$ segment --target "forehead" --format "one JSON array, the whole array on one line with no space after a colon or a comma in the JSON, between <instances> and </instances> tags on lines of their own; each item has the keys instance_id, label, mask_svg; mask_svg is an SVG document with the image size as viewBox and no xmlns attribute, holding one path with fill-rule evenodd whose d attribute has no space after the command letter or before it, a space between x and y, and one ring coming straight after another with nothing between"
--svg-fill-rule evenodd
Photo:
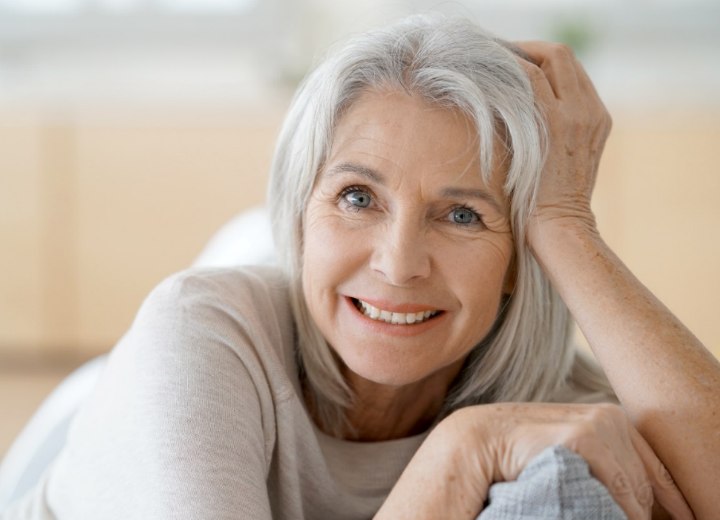
<instances>
[{"instance_id":1,"label":"forehead","mask_svg":"<svg viewBox=\"0 0 720 520\"><path fill-rule=\"evenodd\" d=\"M448 180L458 180L474 184L482 183L480 157L480 140L473 120L459 109L440 106L431 103L419 95L397 90L367 90L343 113L335 129L331 149L325 163L326 167L338 161L355 160L372 163L372 167L390 173L433 172ZM488 173L492 184L501 190L501 176L492 171ZM489 151L496 159L503 154ZM497 147L499 140L489 139ZM492 170L498 170L503 168L493 166Z\"/></svg>"},{"instance_id":2,"label":"forehead","mask_svg":"<svg viewBox=\"0 0 720 520\"><path fill-rule=\"evenodd\" d=\"M336 127L331 152L343 148L354 145L358 147L383 145L399 148L412 146L422 153L422 160L473 160L478 153L478 137L473 123L460 109L448 108L434 105L418 95L396 90L372 90L362 93L342 115Z\"/></svg>"}]
</instances>

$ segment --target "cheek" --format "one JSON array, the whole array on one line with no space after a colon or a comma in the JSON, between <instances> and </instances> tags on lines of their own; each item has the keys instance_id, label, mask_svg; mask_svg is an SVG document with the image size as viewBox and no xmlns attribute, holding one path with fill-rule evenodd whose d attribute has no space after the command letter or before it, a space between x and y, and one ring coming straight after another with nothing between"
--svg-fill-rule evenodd
<instances>
[{"instance_id":1,"label":"cheek","mask_svg":"<svg viewBox=\"0 0 720 520\"><path fill-rule=\"evenodd\" d=\"M513 254L513 248L512 241L505 236L491 236L487 238L478 238L471 244L461 243L454 247L444 247L446 253L442 255L446 272L454 273L456 278L466 277L470 281L474 279L488 283L495 279L503 280L509 268Z\"/></svg>"},{"instance_id":2,"label":"cheek","mask_svg":"<svg viewBox=\"0 0 720 520\"><path fill-rule=\"evenodd\" d=\"M308 215L307 224L304 231L304 268L313 271L335 267L351 260L357 249L354 245L359 245L352 233L342 225L341 219L331 215Z\"/></svg>"},{"instance_id":3,"label":"cheek","mask_svg":"<svg viewBox=\"0 0 720 520\"><path fill-rule=\"evenodd\" d=\"M455 255L443 255L447 258L444 263L445 279L453 288L459 299L462 306L472 314L486 316L488 320L493 321L503 294L508 292L508 278L513 252L513 246L511 240L481 239L463 251L457 251Z\"/></svg>"},{"instance_id":4,"label":"cheek","mask_svg":"<svg viewBox=\"0 0 720 520\"><path fill-rule=\"evenodd\" d=\"M303 289L310 305L318 304L317 298L331 298L336 291L337 286L347 279L362 262L362 246L363 242L337 215L329 214L308 208L305 221L302 277Z\"/></svg>"}]
</instances>

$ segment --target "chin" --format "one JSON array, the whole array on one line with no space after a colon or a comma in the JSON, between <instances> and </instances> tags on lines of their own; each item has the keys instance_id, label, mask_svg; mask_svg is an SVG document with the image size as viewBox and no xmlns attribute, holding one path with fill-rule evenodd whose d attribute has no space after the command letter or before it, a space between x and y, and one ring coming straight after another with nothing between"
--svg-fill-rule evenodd
<instances>
[{"instance_id":1,"label":"chin","mask_svg":"<svg viewBox=\"0 0 720 520\"><path fill-rule=\"evenodd\" d=\"M368 383L396 388L421 383L430 383L434 384L441 383L445 389L454 378L462 363L456 362L438 369L430 369L426 366L420 366L406 359L400 360L390 360L387 355L379 359L371 360L366 357L361 359L343 359L344 374L353 387L359 384Z\"/></svg>"}]
</instances>

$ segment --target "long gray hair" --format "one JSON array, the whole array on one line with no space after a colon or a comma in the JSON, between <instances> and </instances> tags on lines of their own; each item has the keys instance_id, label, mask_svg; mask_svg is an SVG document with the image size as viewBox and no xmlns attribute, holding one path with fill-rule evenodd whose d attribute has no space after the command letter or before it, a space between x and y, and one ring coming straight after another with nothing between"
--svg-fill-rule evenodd
<instances>
[{"instance_id":1,"label":"long gray hair","mask_svg":"<svg viewBox=\"0 0 720 520\"><path fill-rule=\"evenodd\" d=\"M342 376L339 361L315 325L307 308L301 285L304 213L317 175L328 156L338 119L363 92L380 89L397 89L418 95L437 106L460 109L474 122L478 138L481 175L490 176L494 141L499 138L507 151L505 191L510 200L511 223L515 244L516 281L512 295L506 300L491 333L472 350L445 400L444 413L472 404L503 401L604 400L613 394L599 367L572 345L572 321L567 309L533 257L524 240L528 216L532 210L545 155L546 137L544 119L534 101L532 86L511 46L484 32L467 20L449 19L435 15L417 15L381 29L362 34L335 51L308 76L296 94L279 137L272 166L269 201L274 236L281 264L289 278L291 304L296 324L299 362L305 389L318 419L326 430L338 433L344 426L345 411L354 399Z\"/></svg>"}]
</instances>

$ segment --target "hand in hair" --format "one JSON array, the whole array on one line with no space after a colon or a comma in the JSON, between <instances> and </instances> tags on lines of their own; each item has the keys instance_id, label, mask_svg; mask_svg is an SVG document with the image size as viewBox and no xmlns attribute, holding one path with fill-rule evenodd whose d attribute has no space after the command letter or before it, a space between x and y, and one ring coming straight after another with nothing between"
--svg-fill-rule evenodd
<instances>
[{"instance_id":1,"label":"hand in hair","mask_svg":"<svg viewBox=\"0 0 720 520\"><path fill-rule=\"evenodd\" d=\"M528 237L531 245L545 223L568 225L579 225L590 230L595 230L595 222L590 206L591 197L603 149L611 128L611 118L583 67L575 58L570 48L565 45L541 42L525 42L516 45L533 61L519 60L529 75L536 97L536 102L545 116L548 134L548 153L542 175L535 209L529 222Z\"/></svg>"},{"instance_id":2,"label":"hand in hair","mask_svg":"<svg viewBox=\"0 0 720 520\"><path fill-rule=\"evenodd\" d=\"M467 407L449 416L428 437L408 466L375 519L394 518L475 518L482 508L492 482L513 481L535 456L549 446L562 445L579 454L587 461L593 476L603 483L630 520L649 519L654 499L677 519L692 519L693 515L666 469L647 443L634 428L620 407L608 404L595 405L531 403L505 403Z\"/></svg>"}]
</instances>

